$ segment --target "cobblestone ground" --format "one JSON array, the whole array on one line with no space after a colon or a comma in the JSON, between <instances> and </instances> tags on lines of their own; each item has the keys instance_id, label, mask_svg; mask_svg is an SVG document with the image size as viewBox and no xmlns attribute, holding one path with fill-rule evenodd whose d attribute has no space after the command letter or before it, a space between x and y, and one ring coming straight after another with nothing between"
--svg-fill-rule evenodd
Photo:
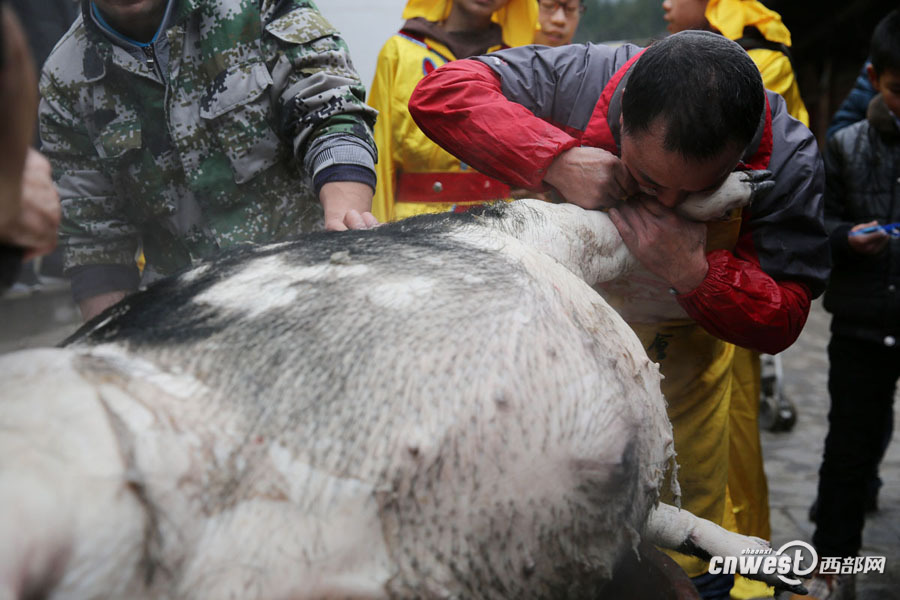
<instances>
[{"instance_id":1,"label":"cobblestone ground","mask_svg":"<svg viewBox=\"0 0 900 600\"><path fill-rule=\"evenodd\" d=\"M767 474L769 481L773 546L777 548L791 540L811 540L813 525L807 518L808 509L815 496L818 469L827 428L827 349L829 318L818 301L814 306L808 323L798 342L782 354L785 392L796 405L798 417L794 430L784 433L762 432ZM69 291L63 286L52 286L41 291L12 293L0 300L0 353L28 347L54 345L75 331L79 324L78 312L69 299ZM868 518L864 536L863 554L886 556L886 573L861 576L857 584L857 600L900 600L900 446L895 438L880 469L884 483L879 496L880 511ZM900 403L895 402L895 431L900 431Z\"/></svg>"},{"instance_id":2,"label":"cobblestone ground","mask_svg":"<svg viewBox=\"0 0 900 600\"><path fill-rule=\"evenodd\" d=\"M773 547L778 548L785 542L796 540L811 541L815 525L808 520L808 510L816 495L818 472L826 434L829 403L827 391L827 347L830 317L816 301L807 325L797 342L782 354L785 393L797 405L797 421L792 431L785 433L762 432L762 441L769 486ZM896 435L881 466L880 475L883 481L879 496L879 511L869 516L865 526L862 554L886 556L886 573L860 575L857 579L857 600L900 600L900 446ZM895 432L900 431L900 402L895 398Z\"/></svg>"}]
</instances>

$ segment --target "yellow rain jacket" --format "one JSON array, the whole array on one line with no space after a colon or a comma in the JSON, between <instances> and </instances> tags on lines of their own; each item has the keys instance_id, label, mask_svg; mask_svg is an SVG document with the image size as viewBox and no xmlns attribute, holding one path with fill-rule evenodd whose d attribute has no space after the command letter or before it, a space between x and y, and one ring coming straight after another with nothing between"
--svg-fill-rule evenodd
<instances>
[{"instance_id":1,"label":"yellow rain jacket","mask_svg":"<svg viewBox=\"0 0 900 600\"><path fill-rule=\"evenodd\" d=\"M428 73L447 62L466 57L455 57L447 46L427 36L413 36L401 31L390 38L380 51L368 103L379 111L374 132L379 158L376 168L378 180L371 212L382 222L398 220L417 214L461 209L487 201L509 198L509 187L475 171L428 139L419 129L408 112L408 101L417 83ZM493 20L502 27L503 44L488 49L492 51L508 46L526 45L532 42L537 20L538 4L533 0L511 0L493 15ZM453 0L409 0L403 15L404 20L420 17L433 22L441 22L450 14Z\"/></svg>"},{"instance_id":2,"label":"yellow rain jacket","mask_svg":"<svg viewBox=\"0 0 900 600\"><path fill-rule=\"evenodd\" d=\"M704 14L711 25L729 39L740 40L745 37L745 28L755 28L765 40L774 44L782 44L789 48L791 44L790 32L783 23L779 14L767 8L757 0L709 0ZM790 59L781 51L765 48L755 48L747 51L760 70L765 87L779 94L785 99L789 114L809 126L809 116L800 94Z\"/></svg>"}]
</instances>

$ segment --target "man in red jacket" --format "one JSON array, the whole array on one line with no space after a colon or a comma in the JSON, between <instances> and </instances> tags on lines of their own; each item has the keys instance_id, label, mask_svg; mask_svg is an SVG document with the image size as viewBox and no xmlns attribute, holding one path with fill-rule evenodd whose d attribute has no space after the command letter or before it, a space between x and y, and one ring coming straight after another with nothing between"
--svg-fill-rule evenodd
<instances>
[{"instance_id":1,"label":"man in red jacket","mask_svg":"<svg viewBox=\"0 0 900 600\"><path fill-rule=\"evenodd\" d=\"M720 524L723 514L728 456L727 418L734 344L769 353L779 352L795 341L806 320L811 300L822 292L831 265L823 222L823 168L814 137L805 126L789 117L782 98L764 90L756 65L736 43L711 33L686 30L643 49L629 44L615 48L592 44L554 48L528 46L446 65L421 81L410 102L410 112L426 134L473 167L512 186L537 191L553 190L567 201L589 209L607 208L623 239L644 269L606 287L603 293L641 337L651 359L660 362L679 461L684 508ZM734 170L770 170L775 183L770 192L727 220L714 223L691 223L672 210L692 194L716 190ZM706 598L726 598L732 578L709 576L704 564L679 559Z\"/></svg>"}]
</instances>

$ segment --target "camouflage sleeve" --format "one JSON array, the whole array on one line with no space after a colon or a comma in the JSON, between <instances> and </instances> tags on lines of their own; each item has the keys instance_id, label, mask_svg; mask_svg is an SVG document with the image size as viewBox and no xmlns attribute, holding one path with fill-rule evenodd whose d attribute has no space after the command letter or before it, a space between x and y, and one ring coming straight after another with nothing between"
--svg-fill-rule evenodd
<instances>
[{"instance_id":1,"label":"camouflage sleeve","mask_svg":"<svg viewBox=\"0 0 900 600\"><path fill-rule=\"evenodd\" d=\"M42 150L53 164L54 176L60 194L63 218L60 228L60 240L63 251L64 268L68 270L85 265L111 265L134 266L139 240L138 230L128 221L124 198L117 194L113 182L103 173L101 160L89 137L84 118L71 109L65 92L45 73L41 81L41 100L39 115Z\"/></svg>"},{"instance_id":2,"label":"camouflage sleeve","mask_svg":"<svg viewBox=\"0 0 900 600\"><path fill-rule=\"evenodd\" d=\"M307 151L314 141L324 136L333 136L336 140L348 135L356 138L370 150L373 171L376 152L372 129L377 112L365 103L365 89L351 62L348 48L335 29L309 0L262 0L262 15L266 33L263 37L263 50L270 65L275 91L279 99L280 128L283 139L293 139L295 156L303 161Z\"/></svg>"}]
</instances>

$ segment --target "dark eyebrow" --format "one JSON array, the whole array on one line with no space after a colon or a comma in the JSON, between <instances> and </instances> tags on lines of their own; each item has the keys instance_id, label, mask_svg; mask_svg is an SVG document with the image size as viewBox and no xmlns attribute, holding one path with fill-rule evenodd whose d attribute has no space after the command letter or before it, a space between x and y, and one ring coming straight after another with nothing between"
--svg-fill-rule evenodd
<instances>
[{"instance_id":1,"label":"dark eyebrow","mask_svg":"<svg viewBox=\"0 0 900 600\"><path fill-rule=\"evenodd\" d=\"M645 173L641 170L637 168L638 175L648 183L653 186L660 187L662 187L651 178Z\"/></svg>"}]
</instances>

